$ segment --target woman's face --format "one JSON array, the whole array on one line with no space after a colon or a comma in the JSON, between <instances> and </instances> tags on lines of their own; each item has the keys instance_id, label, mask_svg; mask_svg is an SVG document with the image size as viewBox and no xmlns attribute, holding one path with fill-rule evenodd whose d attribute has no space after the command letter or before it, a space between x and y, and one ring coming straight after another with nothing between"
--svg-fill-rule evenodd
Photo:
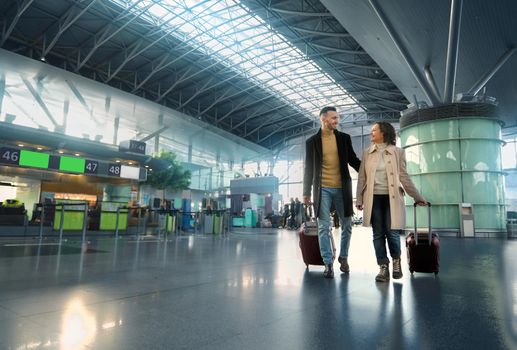
<instances>
[{"instance_id":1,"label":"woman's face","mask_svg":"<svg viewBox=\"0 0 517 350\"><path fill-rule=\"evenodd\" d=\"M371 130L371 141L375 143L384 143L384 134L382 133L378 124L374 124Z\"/></svg>"}]
</instances>

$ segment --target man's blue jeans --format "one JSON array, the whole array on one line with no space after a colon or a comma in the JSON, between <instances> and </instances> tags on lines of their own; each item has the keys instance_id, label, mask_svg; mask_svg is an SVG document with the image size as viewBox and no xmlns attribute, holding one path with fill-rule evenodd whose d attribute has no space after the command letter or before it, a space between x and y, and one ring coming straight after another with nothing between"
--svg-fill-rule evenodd
<instances>
[{"instance_id":1,"label":"man's blue jeans","mask_svg":"<svg viewBox=\"0 0 517 350\"><path fill-rule=\"evenodd\" d=\"M333 202L339 218L341 229L341 238L340 257L347 258L352 230L352 216L345 217L344 210L343 196L341 188L322 188L321 191L318 221L318 231L320 250L323 261L327 265L333 263L333 251L331 243L330 214L330 210Z\"/></svg>"},{"instance_id":2,"label":"man's blue jeans","mask_svg":"<svg viewBox=\"0 0 517 350\"><path fill-rule=\"evenodd\" d=\"M390 253L392 258L399 258L401 253L400 244L400 230L391 230L391 223L389 197L388 195L374 195L371 217L371 222L373 233L373 243L378 265L389 264L386 247L386 243L387 241Z\"/></svg>"}]
</instances>

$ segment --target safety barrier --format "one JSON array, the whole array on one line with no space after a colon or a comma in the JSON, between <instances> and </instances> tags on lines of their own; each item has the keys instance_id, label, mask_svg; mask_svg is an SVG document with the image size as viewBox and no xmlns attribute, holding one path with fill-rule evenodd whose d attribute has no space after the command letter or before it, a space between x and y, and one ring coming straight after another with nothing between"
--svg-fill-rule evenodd
<instances>
[{"instance_id":1,"label":"safety barrier","mask_svg":"<svg viewBox=\"0 0 517 350\"><path fill-rule=\"evenodd\" d=\"M44 237L56 237L55 232L59 233L57 238L62 239L65 232L69 233L72 231L81 232L82 240L86 240L86 235L105 236L112 234L117 238L123 235L136 237L154 235L167 238L170 234L177 235L188 233L201 234L225 235L229 233L231 228L231 218L229 210L193 211L188 212L176 209L154 209L137 206L113 206L107 211L91 212L86 201L71 203L38 203L35 208L38 212L36 219L31 221L39 228L28 231L30 236L38 235L40 239ZM24 227L24 237L27 233L28 221L26 220ZM50 227L51 233L45 232L45 227Z\"/></svg>"}]
</instances>

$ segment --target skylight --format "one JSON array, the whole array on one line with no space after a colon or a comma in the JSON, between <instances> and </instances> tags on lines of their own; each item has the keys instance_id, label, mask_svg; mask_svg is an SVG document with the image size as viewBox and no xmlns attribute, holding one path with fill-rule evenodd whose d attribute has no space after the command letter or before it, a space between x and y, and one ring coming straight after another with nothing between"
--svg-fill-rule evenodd
<instances>
[{"instance_id":1,"label":"skylight","mask_svg":"<svg viewBox=\"0 0 517 350\"><path fill-rule=\"evenodd\" d=\"M281 35L277 33L263 20L254 14L237 0L160 0L111 0L132 11L142 13L141 17L166 30L173 36L192 47L207 54L250 79L260 86L274 93L303 114L317 115L320 108L326 105L343 106L349 111L359 112L364 110L351 97L345 89L337 83L317 65Z\"/></svg>"}]
</instances>

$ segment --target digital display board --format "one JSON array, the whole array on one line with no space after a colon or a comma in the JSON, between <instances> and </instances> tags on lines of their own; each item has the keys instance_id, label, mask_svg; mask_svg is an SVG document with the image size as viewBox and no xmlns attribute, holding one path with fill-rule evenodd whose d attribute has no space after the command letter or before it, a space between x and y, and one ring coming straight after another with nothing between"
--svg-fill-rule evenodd
<instances>
[{"instance_id":1,"label":"digital display board","mask_svg":"<svg viewBox=\"0 0 517 350\"><path fill-rule=\"evenodd\" d=\"M140 176L140 168L138 167L134 167L122 165L121 168L120 177L125 178L138 180Z\"/></svg>"},{"instance_id":2,"label":"digital display board","mask_svg":"<svg viewBox=\"0 0 517 350\"><path fill-rule=\"evenodd\" d=\"M145 181L147 177L147 173L146 169L136 166L128 166L117 163L109 163L104 161L87 159L79 157L51 154L42 151L40 152L0 145L0 165L17 166L29 167L53 171L99 176L104 176L117 177L134 180Z\"/></svg>"},{"instance_id":3,"label":"digital display board","mask_svg":"<svg viewBox=\"0 0 517 350\"><path fill-rule=\"evenodd\" d=\"M78 173L84 173L85 169L85 159L66 156L61 156L60 159L59 166L59 170L62 171Z\"/></svg>"},{"instance_id":4,"label":"digital display board","mask_svg":"<svg viewBox=\"0 0 517 350\"><path fill-rule=\"evenodd\" d=\"M33 167L43 169L48 169L50 154L36 152L25 150L20 150L20 156L19 165L22 166Z\"/></svg>"}]
</instances>

